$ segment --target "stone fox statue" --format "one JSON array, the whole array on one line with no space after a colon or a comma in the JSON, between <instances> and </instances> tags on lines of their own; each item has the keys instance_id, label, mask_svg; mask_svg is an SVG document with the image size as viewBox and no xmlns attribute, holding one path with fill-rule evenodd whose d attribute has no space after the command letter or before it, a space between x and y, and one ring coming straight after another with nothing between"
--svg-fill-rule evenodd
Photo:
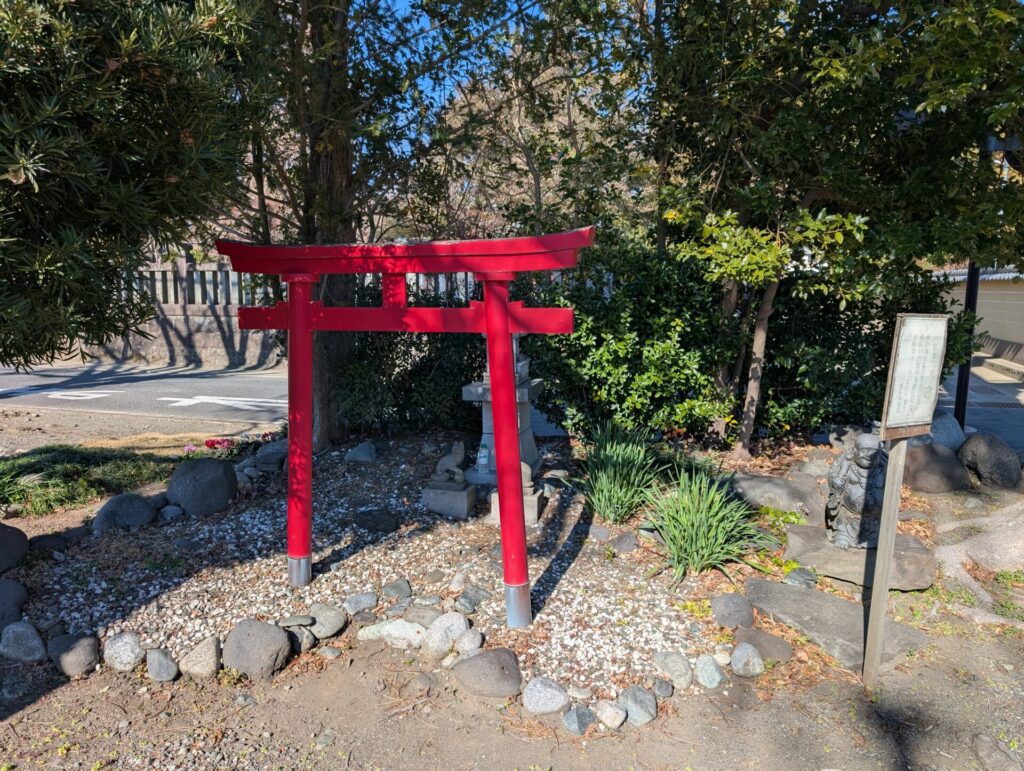
<instances>
[{"instance_id":1,"label":"stone fox statue","mask_svg":"<svg viewBox=\"0 0 1024 771\"><path fill-rule=\"evenodd\" d=\"M877 435L867 434L858 437L855 446L834 461L828 475L829 493L826 509L827 538L835 546L840 549L877 547L888 455Z\"/></svg>"},{"instance_id":2,"label":"stone fox statue","mask_svg":"<svg viewBox=\"0 0 1024 771\"><path fill-rule=\"evenodd\" d=\"M465 477L462 467L465 460L465 448L463 442L458 441L453 443L451 452L441 458L438 462L435 470L430 479L430 483L437 485L452 485L465 486Z\"/></svg>"}]
</instances>

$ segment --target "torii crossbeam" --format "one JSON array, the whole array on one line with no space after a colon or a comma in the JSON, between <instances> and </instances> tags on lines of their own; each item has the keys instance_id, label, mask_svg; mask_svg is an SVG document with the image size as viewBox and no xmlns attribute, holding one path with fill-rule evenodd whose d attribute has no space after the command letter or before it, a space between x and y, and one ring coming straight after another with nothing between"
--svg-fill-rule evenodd
<instances>
[{"instance_id":1,"label":"torii crossbeam","mask_svg":"<svg viewBox=\"0 0 1024 771\"><path fill-rule=\"evenodd\" d=\"M289 246L217 241L217 252L230 258L234 271L278 275L289 285L287 300L270 307L242 307L237 314L240 329L285 329L288 335L288 491L287 534L288 576L293 587L311 583L312 487L312 379L314 331L388 331L479 333L486 334L492 399L507 620L509 627L525 627L532 621L523 503L512 338L513 333L567 334L574 328L571 308L528 308L509 299L509 285L517 272L567 269L575 266L579 249L593 245L594 227L556 234L522 238L379 245L323 245ZM472 301L467 308L408 307L406 273L446 273L471 272L484 287L484 302ZM378 307L326 307L313 298L313 286L323 274L382 273L382 305Z\"/></svg>"}]
</instances>

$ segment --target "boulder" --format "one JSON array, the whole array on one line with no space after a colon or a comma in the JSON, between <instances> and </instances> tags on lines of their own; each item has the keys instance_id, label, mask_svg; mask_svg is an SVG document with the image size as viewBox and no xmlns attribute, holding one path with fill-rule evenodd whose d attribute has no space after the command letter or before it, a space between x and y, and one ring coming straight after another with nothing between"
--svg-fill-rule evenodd
<instances>
[{"instance_id":1,"label":"boulder","mask_svg":"<svg viewBox=\"0 0 1024 771\"><path fill-rule=\"evenodd\" d=\"M140 635L135 632L129 631L110 636L103 645L103 660L106 665L118 671L129 672L135 669L147 655L142 645Z\"/></svg>"},{"instance_id":2,"label":"boulder","mask_svg":"<svg viewBox=\"0 0 1024 771\"><path fill-rule=\"evenodd\" d=\"M563 726L566 730L575 735L582 736L586 733L587 729L597 721L597 716L595 712L587 707L581 706L575 706L563 713L562 720Z\"/></svg>"},{"instance_id":3,"label":"boulder","mask_svg":"<svg viewBox=\"0 0 1024 771\"><path fill-rule=\"evenodd\" d=\"M345 460L351 462L367 463L376 460L377 452L375 445L372 441L368 440L363 442L351 449L346 453Z\"/></svg>"},{"instance_id":4,"label":"boulder","mask_svg":"<svg viewBox=\"0 0 1024 771\"><path fill-rule=\"evenodd\" d=\"M469 623L465 616L455 611L444 613L433 622L426 631L420 647L424 656L437 660L444 658L450 651L461 635L469 630Z\"/></svg>"},{"instance_id":5,"label":"boulder","mask_svg":"<svg viewBox=\"0 0 1024 771\"><path fill-rule=\"evenodd\" d=\"M837 549L828 542L821 528L804 525L788 525L787 530L787 545L783 558L808 566L818 573L862 586L873 585L876 549ZM897 533L895 542L889 588L904 591L913 591L926 589L934 583L937 575L937 563L934 555L921 540L914 536Z\"/></svg>"},{"instance_id":6,"label":"boulder","mask_svg":"<svg viewBox=\"0 0 1024 771\"><path fill-rule=\"evenodd\" d=\"M483 635L478 629L472 628L467 630L458 637L455 642L455 649L460 654L466 654L481 648L483 644Z\"/></svg>"},{"instance_id":7,"label":"boulder","mask_svg":"<svg viewBox=\"0 0 1024 771\"><path fill-rule=\"evenodd\" d=\"M979 432L971 435L960 448L957 455L961 462L969 469L975 472L984 484L994 487L1006 489L1014 489L1020 484L1022 476L1021 459L1013 449L1002 439L994 435Z\"/></svg>"},{"instance_id":8,"label":"boulder","mask_svg":"<svg viewBox=\"0 0 1024 771\"><path fill-rule=\"evenodd\" d=\"M225 668L237 670L255 681L268 679L285 664L290 650L290 642L286 631L277 626L249 618L238 622L229 633L223 648L223 664Z\"/></svg>"},{"instance_id":9,"label":"boulder","mask_svg":"<svg viewBox=\"0 0 1024 771\"><path fill-rule=\"evenodd\" d=\"M46 647L39 633L32 624L26 621L17 621L6 626L0 635L0 656L23 663L29 663L43 661L46 657Z\"/></svg>"},{"instance_id":10,"label":"boulder","mask_svg":"<svg viewBox=\"0 0 1024 771\"><path fill-rule=\"evenodd\" d=\"M762 657L758 649L749 643L739 642L731 653L730 666L735 675L742 677L756 677L764 672L764 665Z\"/></svg>"},{"instance_id":11,"label":"boulder","mask_svg":"<svg viewBox=\"0 0 1024 771\"><path fill-rule=\"evenodd\" d=\"M955 417L947 412L939 412L934 415L929 434L911 438L907 444L912 447L928 444L944 447L956 453L965 441L966 437Z\"/></svg>"},{"instance_id":12,"label":"boulder","mask_svg":"<svg viewBox=\"0 0 1024 771\"><path fill-rule=\"evenodd\" d=\"M532 714L547 714L557 712L562 712L570 706L570 698L565 688L546 677L535 677L528 682L522 693L523 707Z\"/></svg>"},{"instance_id":13,"label":"boulder","mask_svg":"<svg viewBox=\"0 0 1024 771\"><path fill-rule=\"evenodd\" d=\"M253 457L251 467L264 472L273 473L281 470L288 458L288 439L280 439L262 445Z\"/></svg>"},{"instance_id":14,"label":"boulder","mask_svg":"<svg viewBox=\"0 0 1024 771\"><path fill-rule=\"evenodd\" d=\"M116 530L132 531L149 524L157 518L158 512L148 498L132 493L121 493L111 498L100 508L92 522L92 528L95 533L101 533Z\"/></svg>"},{"instance_id":15,"label":"boulder","mask_svg":"<svg viewBox=\"0 0 1024 771\"><path fill-rule=\"evenodd\" d=\"M864 606L819 591L751 577L746 584L746 597L759 611L800 631L838 660L846 668L859 672L863 662L863 649L866 613ZM908 651L924 647L929 641L924 634L904 624L887 619L882 656L883 663L891 662L905 655Z\"/></svg>"},{"instance_id":16,"label":"boulder","mask_svg":"<svg viewBox=\"0 0 1024 771\"><path fill-rule=\"evenodd\" d=\"M656 698L653 692L640 686L635 685L626 688L618 695L617 703L626 710L628 721L633 725L638 727L648 724L656 718L658 710Z\"/></svg>"},{"instance_id":17,"label":"boulder","mask_svg":"<svg viewBox=\"0 0 1024 771\"><path fill-rule=\"evenodd\" d=\"M734 474L731 478L731 488L734 494L743 500L753 509L766 507L782 511L789 511L801 513L810 520L823 519L824 501L818 491L818 482L814 477L800 472L792 472L790 480L755 474Z\"/></svg>"},{"instance_id":18,"label":"boulder","mask_svg":"<svg viewBox=\"0 0 1024 771\"><path fill-rule=\"evenodd\" d=\"M518 695L522 687L522 676L516 655L512 650L505 648L495 648L477 654L469 658L461 658L454 666L452 671L460 686L473 695L490 698L507 699Z\"/></svg>"},{"instance_id":19,"label":"boulder","mask_svg":"<svg viewBox=\"0 0 1024 771\"><path fill-rule=\"evenodd\" d=\"M695 666L696 677L699 684L706 689L714 689L718 687L725 681L726 677L724 672L716 659L712 655L703 654L698 657Z\"/></svg>"},{"instance_id":20,"label":"boulder","mask_svg":"<svg viewBox=\"0 0 1024 771\"><path fill-rule=\"evenodd\" d=\"M712 612L716 622L720 626L732 629L738 627L747 627L752 626L754 621L753 610L749 602L741 595L737 593L729 593L713 597L710 602ZM810 528L821 534L821 530L817 528Z\"/></svg>"},{"instance_id":21,"label":"boulder","mask_svg":"<svg viewBox=\"0 0 1024 771\"><path fill-rule=\"evenodd\" d=\"M690 687L693 675L689 660L682 653L675 651L657 652L653 656L655 664L661 672L669 676L675 688L682 690ZM743 628L737 629L738 634Z\"/></svg>"},{"instance_id":22,"label":"boulder","mask_svg":"<svg viewBox=\"0 0 1024 771\"><path fill-rule=\"evenodd\" d=\"M0 578L0 631L8 625L21 619L21 612L28 598L27 590L18 582L11 579Z\"/></svg>"},{"instance_id":23,"label":"boulder","mask_svg":"<svg viewBox=\"0 0 1024 771\"><path fill-rule=\"evenodd\" d=\"M309 609L309 615L313 617L315 621L310 627L311 633L318 639L323 640L334 636L340 633L348 622L348 613L344 610L331 605L317 602L312 604Z\"/></svg>"},{"instance_id":24,"label":"boulder","mask_svg":"<svg viewBox=\"0 0 1024 771\"><path fill-rule=\"evenodd\" d=\"M47 652L49 657L63 674L72 678L81 677L93 671L99 662L99 639L93 636L80 637L70 634L64 634L51 639L47 646Z\"/></svg>"},{"instance_id":25,"label":"boulder","mask_svg":"<svg viewBox=\"0 0 1024 771\"><path fill-rule=\"evenodd\" d=\"M172 475L168 485L167 494L170 504L179 506L192 516L205 516L225 509L237 492L237 482L235 469L230 461L213 458L203 458L181 462Z\"/></svg>"},{"instance_id":26,"label":"boulder","mask_svg":"<svg viewBox=\"0 0 1024 771\"><path fill-rule=\"evenodd\" d=\"M179 667L182 675L195 680L215 678L221 666L221 649L220 640L216 635L212 635L199 643L179 661Z\"/></svg>"},{"instance_id":27,"label":"boulder","mask_svg":"<svg viewBox=\"0 0 1024 771\"><path fill-rule=\"evenodd\" d=\"M620 727L625 721L627 717L627 710L623 707L615 702L604 700L600 700L595 704L594 711L599 721L608 729L614 730Z\"/></svg>"},{"instance_id":28,"label":"boulder","mask_svg":"<svg viewBox=\"0 0 1024 771\"><path fill-rule=\"evenodd\" d=\"M760 654L763 661L774 661L780 663L786 663L793 655L793 649L789 642L781 638L756 628L737 628L735 635L737 644L745 643L754 646Z\"/></svg>"},{"instance_id":29,"label":"boulder","mask_svg":"<svg viewBox=\"0 0 1024 771\"><path fill-rule=\"evenodd\" d=\"M25 533L19 528L0 523L0 573L5 571L15 566L29 550L29 541Z\"/></svg>"},{"instance_id":30,"label":"boulder","mask_svg":"<svg viewBox=\"0 0 1024 771\"><path fill-rule=\"evenodd\" d=\"M967 470L960 461L954 451L942 445L933 443L923 443L907 448L903 482L913 490L928 493L943 493L970 488L970 480Z\"/></svg>"},{"instance_id":31,"label":"boulder","mask_svg":"<svg viewBox=\"0 0 1024 771\"><path fill-rule=\"evenodd\" d=\"M426 632L422 626L402 619L395 619L387 622L383 634L384 641L390 646L404 650L419 648L423 642Z\"/></svg>"},{"instance_id":32,"label":"boulder","mask_svg":"<svg viewBox=\"0 0 1024 771\"><path fill-rule=\"evenodd\" d=\"M179 669L178 665L174 660L169 651L165 649L160 648L158 649L150 649L146 652L147 672L149 678L157 682L170 682L177 678L179 674Z\"/></svg>"}]
</instances>

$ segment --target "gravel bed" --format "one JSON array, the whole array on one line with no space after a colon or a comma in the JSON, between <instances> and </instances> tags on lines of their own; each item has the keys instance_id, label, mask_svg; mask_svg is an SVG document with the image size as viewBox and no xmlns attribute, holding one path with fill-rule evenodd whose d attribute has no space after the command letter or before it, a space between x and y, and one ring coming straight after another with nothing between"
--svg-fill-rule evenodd
<instances>
[{"instance_id":1,"label":"gravel bed","mask_svg":"<svg viewBox=\"0 0 1024 771\"><path fill-rule=\"evenodd\" d=\"M372 464L345 463L343 447L317 457L314 479L314 581L299 591L287 586L284 555L286 502L281 480L260 479L261 497L226 513L144 529L132 535L116 534L86 538L55 558L39 558L15 570L29 590L28 618L37 623L56 614L75 632L94 632L103 637L125 630L139 631L146 646L168 648L177 659L210 634L225 636L235 622L250 616L272 620L304 612L312 601L340 605L348 595L379 588L395 578L409 578L415 596L440 595L443 606L451 606L459 591L448 588L453 579L491 592L470 619L484 634L487 645L508 644L519 653L524 669L572 685L611 690L649 678L655 673L651 657L656 650L705 651L714 645L680 606L688 585L674 588L665 574L649 580L644 577L653 564L641 551L612 558L605 545L587 538L580 497L566 489L551 499L539 530L531 535L530 568L537 617L530 630L505 630L498 530L479 521L453 523L425 512L419 505L420 492L435 464L418 452L422 438L412 437L388 446ZM400 515L400 529L390 533L371 532L353 523L353 516L377 510ZM544 446L545 467L565 468L564 443ZM435 570L445 574L442 580L427 584L425 576Z\"/></svg>"}]
</instances>

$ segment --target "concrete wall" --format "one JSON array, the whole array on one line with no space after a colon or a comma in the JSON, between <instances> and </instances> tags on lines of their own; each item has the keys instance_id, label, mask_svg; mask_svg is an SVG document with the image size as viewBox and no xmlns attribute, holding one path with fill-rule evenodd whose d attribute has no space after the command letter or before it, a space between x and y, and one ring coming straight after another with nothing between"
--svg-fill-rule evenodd
<instances>
[{"instance_id":1,"label":"concrete wall","mask_svg":"<svg viewBox=\"0 0 1024 771\"><path fill-rule=\"evenodd\" d=\"M280 360L280 348L277 344L277 333L273 331L238 329L234 309L220 306L157 305L157 316L142 329L149 336L133 335L128 340L96 349L90 349L90 353L104 360L133 361L150 365L256 368L272 367Z\"/></svg>"},{"instance_id":2,"label":"concrete wall","mask_svg":"<svg viewBox=\"0 0 1024 771\"><path fill-rule=\"evenodd\" d=\"M978 315L982 318L978 329L986 334L980 338L984 352L1024 364L1024 281L982 281L979 286ZM966 283L957 283L949 294L962 307Z\"/></svg>"},{"instance_id":3,"label":"concrete wall","mask_svg":"<svg viewBox=\"0 0 1024 771\"><path fill-rule=\"evenodd\" d=\"M142 333L104 347L89 349L89 353L103 360L132 361L150 365L249 368L271 367L280 361L279 332L258 330L238 330L236 310L239 306L264 304L269 300L250 275L231 272L229 264L223 262L196 264L179 259L172 263L155 263L144 268L136 275L135 290L149 294L155 303L155 317L142 328Z\"/></svg>"}]
</instances>

